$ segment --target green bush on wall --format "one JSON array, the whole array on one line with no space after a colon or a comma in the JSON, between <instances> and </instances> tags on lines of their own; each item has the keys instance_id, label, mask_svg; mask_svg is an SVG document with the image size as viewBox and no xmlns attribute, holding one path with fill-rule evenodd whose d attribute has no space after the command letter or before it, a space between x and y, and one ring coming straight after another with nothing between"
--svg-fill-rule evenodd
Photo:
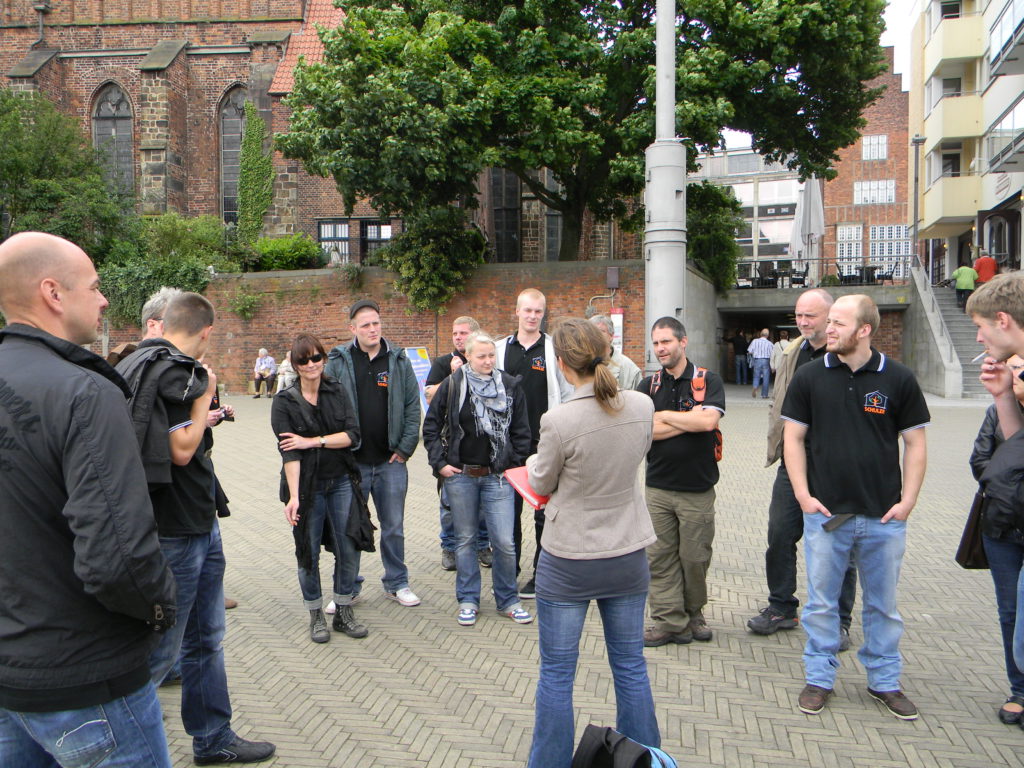
<instances>
[{"instance_id":1,"label":"green bush on wall","mask_svg":"<svg viewBox=\"0 0 1024 768\"><path fill-rule=\"evenodd\" d=\"M311 238L303 233L274 238L263 237L256 240L255 247L258 257L259 270L264 271L316 268L322 264L322 252L318 244Z\"/></svg>"}]
</instances>

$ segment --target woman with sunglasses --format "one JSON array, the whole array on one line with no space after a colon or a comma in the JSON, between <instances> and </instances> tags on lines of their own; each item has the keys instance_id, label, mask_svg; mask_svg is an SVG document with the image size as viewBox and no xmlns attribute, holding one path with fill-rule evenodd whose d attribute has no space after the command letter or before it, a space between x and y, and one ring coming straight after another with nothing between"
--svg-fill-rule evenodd
<instances>
[{"instance_id":1,"label":"woman with sunglasses","mask_svg":"<svg viewBox=\"0 0 1024 768\"><path fill-rule=\"evenodd\" d=\"M335 560L333 583L333 599L337 606L333 621L334 629L354 638L367 637L368 629L356 620L351 607L359 561L354 542L346 533L352 498L351 475L358 472L350 447L359 442L358 424L352 404L340 383L323 374L326 356L322 342L309 334L300 334L291 346L291 357L298 379L273 399L271 421L283 462L281 500L285 503L284 514L293 531L298 563L298 577L303 603L310 615L309 629L312 642L325 643L331 638L324 613L318 561L325 525L329 528Z\"/></svg>"},{"instance_id":2,"label":"woman with sunglasses","mask_svg":"<svg viewBox=\"0 0 1024 768\"><path fill-rule=\"evenodd\" d=\"M525 398L516 378L495 368L495 341L489 336L479 332L469 335L465 349L467 363L442 382L434 393L422 430L430 464L443 483L451 506L456 540L456 597L460 608L456 619L461 626L475 625L480 603L481 577L476 545L480 520L485 518L493 552L492 583L498 613L522 624L532 622L532 616L522 607L517 590L513 538L514 506L512 488L502 474L506 468L521 465L530 449L530 433Z\"/></svg>"}]
</instances>

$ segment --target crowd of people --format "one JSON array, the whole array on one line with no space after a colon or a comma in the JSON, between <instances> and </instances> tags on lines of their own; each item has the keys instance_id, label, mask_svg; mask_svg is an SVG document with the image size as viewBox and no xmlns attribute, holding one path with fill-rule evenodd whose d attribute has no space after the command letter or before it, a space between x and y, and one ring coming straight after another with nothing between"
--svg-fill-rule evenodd
<instances>
[{"instance_id":1,"label":"crowd of people","mask_svg":"<svg viewBox=\"0 0 1024 768\"><path fill-rule=\"evenodd\" d=\"M607 316L563 319L545 332L546 298L528 288L515 299L516 332L493 337L466 315L452 322L452 351L435 359L427 378L425 419L415 374L405 351L384 338L380 306L366 298L348 308L351 341L329 350L311 333L298 333L280 365L262 348L253 369L256 396L275 390L269 420L281 459L280 501L294 541L299 591L311 643L326 643L334 632L359 640L373 631L353 613L363 585L360 556L379 544L384 595L407 608L418 606L405 557L406 464L422 440L438 485L441 567L455 571L453 623L468 629L480 619L483 568L490 568L495 612L519 625L537 621L540 664L530 768L567 768L575 745L573 688L584 621L592 600L597 603L615 687L618 731L643 744L661 745L643 648L713 640L704 612L713 547L726 389L719 374L687 358L687 330L676 317L661 317L649 331L660 369L647 377L613 345L615 326ZM23 233L0 244L0 306L9 324L0 332L0 488L5 535L0 544L0 765L171 765L155 687L180 675L183 725L192 738L196 765L259 762L275 754L274 744L240 738L231 728L232 711L224 660L224 557L217 519L229 510L210 457L215 427L234 413L218 401L216 373L203 363L215 321L213 306L201 295L165 289L143 308L144 339L119 354L115 368L82 347L95 340L106 300L87 254L51 234ZM805 684L794 704L810 716L826 708L849 637L857 583L860 579L867 692L898 719L916 720L919 711L902 690L898 585L908 522L925 477L928 409L913 373L871 345L881 317L868 295L833 296L819 287L801 293L794 308L799 339L772 341L766 328L743 349L756 363L753 396L767 397L769 372L776 373L767 440L767 466L780 462L768 510L767 606L746 624L758 636L803 626ZM1024 621L1017 620L1024 589L1024 447L1024 276L996 276L966 300L987 354L980 377L993 398L970 462L984 494L983 540L996 590L1010 693L997 715L1005 723L1021 723L1024 700ZM514 491L504 470L525 466L531 489L548 500L535 508ZM798 621L797 542L805 541L807 593ZM330 602L323 592L318 561L326 544L334 563ZM523 508L534 520L535 557L523 564ZM370 504L381 530L375 543Z\"/></svg>"}]
</instances>

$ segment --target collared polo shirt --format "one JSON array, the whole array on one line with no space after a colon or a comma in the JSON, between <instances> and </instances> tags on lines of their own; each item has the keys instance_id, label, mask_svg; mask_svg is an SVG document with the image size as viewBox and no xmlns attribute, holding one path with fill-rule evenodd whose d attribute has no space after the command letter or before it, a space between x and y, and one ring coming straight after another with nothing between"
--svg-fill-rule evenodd
<instances>
[{"instance_id":1,"label":"collared polo shirt","mask_svg":"<svg viewBox=\"0 0 1024 768\"><path fill-rule=\"evenodd\" d=\"M692 432L654 441L649 451L646 478L647 486L663 490L701 493L710 490L719 480L718 463L714 459L715 443L712 432ZM660 385L652 396L656 411L670 410L685 411L691 409L692 381L695 365L689 361L677 380L664 367L660 373ZM709 370L706 375L706 388L703 406L725 412L725 393L721 378ZM653 377L646 377L636 389L651 397Z\"/></svg>"},{"instance_id":2,"label":"collared polo shirt","mask_svg":"<svg viewBox=\"0 0 1024 768\"><path fill-rule=\"evenodd\" d=\"M539 439L541 415L546 412L548 403L547 365L557 365L554 360L546 361L545 348L546 334L541 333L539 339L526 349L519 341L516 333L507 344L504 362L504 370L511 375L520 377L520 382L526 401L528 416L534 447Z\"/></svg>"},{"instance_id":3,"label":"collared polo shirt","mask_svg":"<svg viewBox=\"0 0 1024 768\"><path fill-rule=\"evenodd\" d=\"M802 366L795 373L782 407L782 419L807 426L808 479L810 492L834 514L849 513L881 518L902 496L902 479L899 458L899 434L929 425L930 416L923 394L912 371L872 348L872 355L863 367L854 372L833 353L827 353L820 361Z\"/></svg>"},{"instance_id":4,"label":"collared polo shirt","mask_svg":"<svg viewBox=\"0 0 1024 768\"><path fill-rule=\"evenodd\" d=\"M464 354L454 350L451 353L437 357L433 360L424 385L430 386L439 384L452 373L451 366L452 360L457 357L465 364L467 360Z\"/></svg>"},{"instance_id":5,"label":"collared polo shirt","mask_svg":"<svg viewBox=\"0 0 1024 768\"><path fill-rule=\"evenodd\" d=\"M389 352L387 342L382 339L380 351L372 360L359 346L357 341L353 341L351 351L356 392L361 440L360 449L353 453L359 463L375 465L387 462L391 455L388 444L388 408Z\"/></svg>"}]
</instances>

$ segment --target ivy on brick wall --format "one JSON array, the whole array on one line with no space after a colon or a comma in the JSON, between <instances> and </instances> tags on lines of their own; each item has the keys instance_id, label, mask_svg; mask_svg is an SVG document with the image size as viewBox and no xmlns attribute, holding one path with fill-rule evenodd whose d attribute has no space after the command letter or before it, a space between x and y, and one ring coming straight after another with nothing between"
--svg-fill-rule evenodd
<instances>
[{"instance_id":1,"label":"ivy on brick wall","mask_svg":"<svg viewBox=\"0 0 1024 768\"><path fill-rule=\"evenodd\" d=\"M238 200L238 236L243 243L253 244L262 231L264 217L272 202L274 173L271 156L264 150L264 144L268 136L267 126L252 102L246 102L244 107L246 116L242 139L240 158Z\"/></svg>"}]
</instances>

